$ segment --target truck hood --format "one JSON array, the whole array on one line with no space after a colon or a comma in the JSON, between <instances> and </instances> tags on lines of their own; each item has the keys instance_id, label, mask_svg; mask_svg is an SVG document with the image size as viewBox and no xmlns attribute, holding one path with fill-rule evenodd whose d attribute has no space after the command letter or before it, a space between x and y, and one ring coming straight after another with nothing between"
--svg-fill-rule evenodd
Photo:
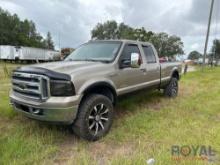
<instances>
[{"instance_id":1,"label":"truck hood","mask_svg":"<svg viewBox=\"0 0 220 165\"><path fill-rule=\"evenodd\" d=\"M71 75L75 72L83 71L84 70L88 70L89 67L89 70L95 67L104 66L104 64L100 62L96 62L82 61L61 61L59 62L55 62L47 63L37 64L29 66L26 67L31 68L41 68L57 72L61 73L65 73L66 74Z\"/></svg>"},{"instance_id":2,"label":"truck hood","mask_svg":"<svg viewBox=\"0 0 220 165\"><path fill-rule=\"evenodd\" d=\"M36 74L37 70L40 70L51 71L59 73L63 73L68 75L70 76L76 72L81 72L91 70L92 68L104 66L104 64L100 62L81 61L61 61L59 62L54 62L48 63L36 64L28 66L24 66L17 69L16 71L26 72L30 72L34 71Z\"/></svg>"}]
</instances>

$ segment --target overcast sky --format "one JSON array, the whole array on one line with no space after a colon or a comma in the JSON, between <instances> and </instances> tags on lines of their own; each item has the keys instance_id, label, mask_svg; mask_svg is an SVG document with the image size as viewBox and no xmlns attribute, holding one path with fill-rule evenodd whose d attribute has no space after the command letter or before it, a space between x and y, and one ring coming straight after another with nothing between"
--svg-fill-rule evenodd
<instances>
[{"instance_id":1,"label":"overcast sky","mask_svg":"<svg viewBox=\"0 0 220 165\"><path fill-rule=\"evenodd\" d=\"M209 9L211 0L186 0L182 1L178 0L110 0L106 1L100 0L64 0L66 1L57 0L0 0L0 6L12 13L17 13L21 19L30 19L34 21L40 33L45 36L48 30L51 32L57 48L59 44L58 39L60 33L60 39L61 47L76 47L82 43L88 41L90 38L90 31L98 22L102 23L108 20L115 20L118 22L124 22L124 23L134 27L144 27L148 30L151 30L157 32L166 32L170 34L180 36L184 42L184 49L187 54L192 50L196 50L203 52L209 12ZM213 39L217 37L220 38L220 4L219 0L216 0L213 15L209 47Z\"/></svg>"}]
</instances>

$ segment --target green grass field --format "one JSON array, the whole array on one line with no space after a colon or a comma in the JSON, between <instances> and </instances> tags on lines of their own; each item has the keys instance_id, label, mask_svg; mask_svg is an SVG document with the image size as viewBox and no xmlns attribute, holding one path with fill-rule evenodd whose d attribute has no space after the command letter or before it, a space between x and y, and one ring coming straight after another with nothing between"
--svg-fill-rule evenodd
<instances>
[{"instance_id":1,"label":"green grass field","mask_svg":"<svg viewBox=\"0 0 220 165\"><path fill-rule=\"evenodd\" d=\"M5 76L2 62L0 64L0 161L0 165L15 164L74 164L116 164L120 165L125 164L146 164L146 160L150 158L154 158L157 165L186 164L192 165L209 164L220 164L220 68L208 69L203 73L200 71L189 73L181 78L179 96L175 99L170 99L164 98L160 92L156 91L149 92L144 91L122 98L116 108L116 115L113 126L108 135L99 141L95 142L87 142L76 137L70 133L66 127L50 125L28 119L19 114L15 113L10 106L8 95L10 87L10 79ZM173 161L171 153L171 145L188 145L192 146L201 145L211 146L217 152L213 162L208 162L205 160L199 160L195 158L185 157L179 161ZM8 65L7 65L9 72L16 66L12 64Z\"/></svg>"}]
</instances>

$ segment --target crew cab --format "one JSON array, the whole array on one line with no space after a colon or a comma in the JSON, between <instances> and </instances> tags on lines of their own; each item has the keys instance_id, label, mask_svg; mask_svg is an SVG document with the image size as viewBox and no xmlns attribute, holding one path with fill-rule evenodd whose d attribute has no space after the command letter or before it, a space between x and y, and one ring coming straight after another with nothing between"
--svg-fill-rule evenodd
<instances>
[{"instance_id":1,"label":"crew cab","mask_svg":"<svg viewBox=\"0 0 220 165\"><path fill-rule=\"evenodd\" d=\"M23 66L16 69L12 75L12 89L10 93L10 100L15 110L22 113L28 117L36 120L66 124L70 125L75 134L85 139L93 141L97 140L107 134L111 127L114 115L114 108L117 102L117 97L135 91L143 89L163 89L165 96L170 97L176 97L178 93L178 81L181 75L181 64L176 62L167 62L160 64L157 52L151 43L126 40L97 40L90 41L80 46L63 61L57 62L37 64L29 66Z\"/></svg>"}]
</instances>

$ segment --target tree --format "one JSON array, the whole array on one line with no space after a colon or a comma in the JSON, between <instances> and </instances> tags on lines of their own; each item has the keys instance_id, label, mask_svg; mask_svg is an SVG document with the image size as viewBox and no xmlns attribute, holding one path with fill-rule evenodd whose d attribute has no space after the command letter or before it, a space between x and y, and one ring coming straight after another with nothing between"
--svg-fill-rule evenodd
<instances>
[{"instance_id":1,"label":"tree","mask_svg":"<svg viewBox=\"0 0 220 165\"><path fill-rule=\"evenodd\" d=\"M35 24L33 21L30 21L26 19L22 21L17 15L17 14L12 15L7 11L4 10L0 8L0 45L6 45L23 46L27 46L34 47L43 48L47 47L46 43L42 36L37 32ZM53 43L51 37L50 35L50 43ZM50 48L53 48L53 44L50 44Z\"/></svg>"},{"instance_id":2,"label":"tree","mask_svg":"<svg viewBox=\"0 0 220 165\"><path fill-rule=\"evenodd\" d=\"M76 49L70 48L62 48L61 51L61 58L64 59L74 51Z\"/></svg>"},{"instance_id":3,"label":"tree","mask_svg":"<svg viewBox=\"0 0 220 165\"><path fill-rule=\"evenodd\" d=\"M116 39L130 39L130 40L134 39L134 29L127 25L123 23L120 23L118 26L118 38Z\"/></svg>"},{"instance_id":4,"label":"tree","mask_svg":"<svg viewBox=\"0 0 220 165\"><path fill-rule=\"evenodd\" d=\"M184 53L183 48L183 41L182 43L181 38L174 35L172 36L167 35L169 34L162 32L164 33L157 33L153 34L150 38L150 43L151 41L154 45L158 52L159 57L165 57L163 56L172 57L176 55L182 54Z\"/></svg>"},{"instance_id":5,"label":"tree","mask_svg":"<svg viewBox=\"0 0 220 165\"><path fill-rule=\"evenodd\" d=\"M117 22L113 20L114 21L108 21L104 23L103 24L99 23L95 26L91 32L92 39L127 39L143 41L149 41L150 37L154 34L153 33L152 31L147 32L144 28L145 27L135 29L123 23L117 24Z\"/></svg>"},{"instance_id":6,"label":"tree","mask_svg":"<svg viewBox=\"0 0 220 165\"><path fill-rule=\"evenodd\" d=\"M202 57L202 54L197 51L193 51L189 53L188 58L188 59L193 60L200 59L198 58Z\"/></svg>"},{"instance_id":7,"label":"tree","mask_svg":"<svg viewBox=\"0 0 220 165\"><path fill-rule=\"evenodd\" d=\"M152 31L147 32L143 26L142 28L138 28L134 29L133 34L134 32L134 40L143 41L144 42L145 41L149 41L154 34Z\"/></svg>"},{"instance_id":8,"label":"tree","mask_svg":"<svg viewBox=\"0 0 220 165\"><path fill-rule=\"evenodd\" d=\"M216 61L216 63L217 65L220 59L220 40L219 39L215 39L213 42L213 44L211 50L212 54L211 52L212 59L215 59Z\"/></svg>"},{"instance_id":9,"label":"tree","mask_svg":"<svg viewBox=\"0 0 220 165\"><path fill-rule=\"evenodd\" d=\"M103 24L98 23L94 29L93 29L91 33L92 33L92 39L101 39L99 40L104 39L118 39L118 31L119 33L117 23L116 21L108 21Z\"/></svg>"},{"instance_id":10,"label":"tree","mask_svg":"<svg viewBox=\"0 0 220 165\"><path fill-rule=\"evenodd\" d=\"M180 37L176 36L170 36L166 33L155 33L151 31L147 31L144 27L140 28L133 28L123 23L117 24L117 22L115 21L108 21L104 23L103 24L99 23L92 29L91 34L92 39L128 39L132 40L145 41L143 42L149 41L153 43L158 52L159 56L167 56L172 57L179 54L183 54L184 53L183 48L183 42L182 42Z\"/></svg>"},{"instance_id":11,"label":"tree","mask_svg":"<svg viewBox=\"0 0 220 165\"><path fill-rule=\"evenodd\" d=\"M52 38L50 32L48 32L47 35L45 42L46 42L46 48L49 49L54 50L54 44L52 40Z\"/></svg>"}]
</instances>

